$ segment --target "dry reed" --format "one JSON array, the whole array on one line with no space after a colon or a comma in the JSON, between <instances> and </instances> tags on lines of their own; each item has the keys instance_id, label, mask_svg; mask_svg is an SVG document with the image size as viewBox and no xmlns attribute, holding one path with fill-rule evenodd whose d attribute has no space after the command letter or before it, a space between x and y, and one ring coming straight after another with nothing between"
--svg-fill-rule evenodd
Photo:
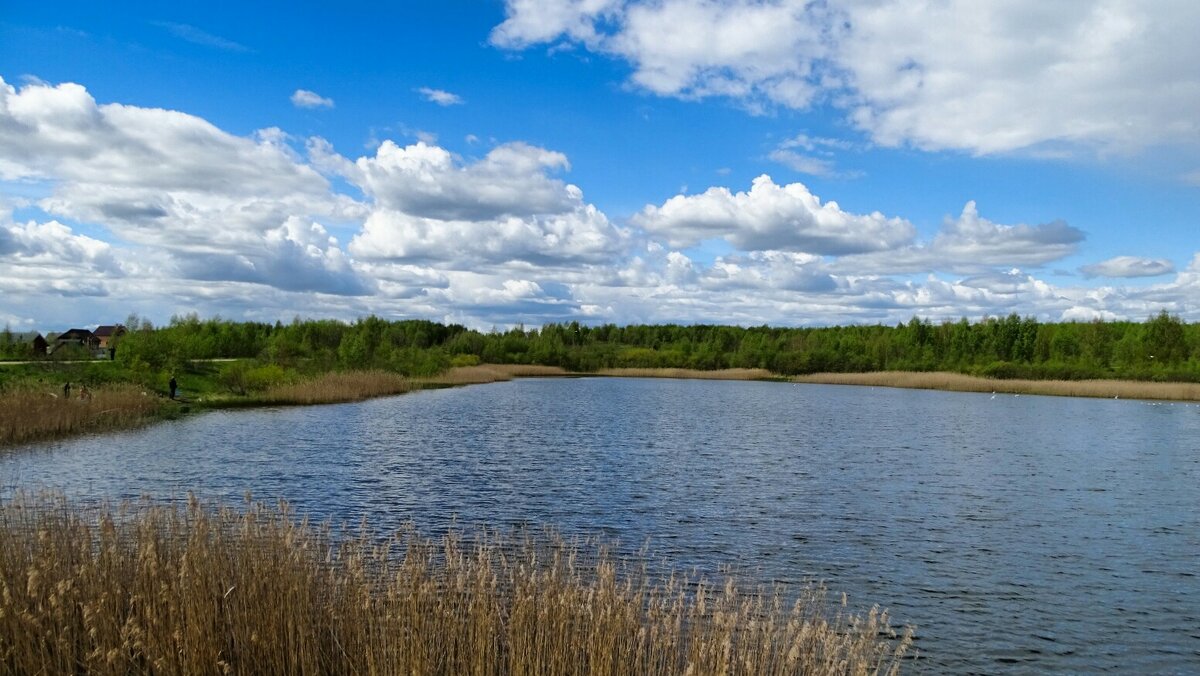
<instances>
[{"instance_id":1,"label":"dry reed","mask_svg":"<svg viewBox=\"0 0 1200 676\"><path fill-rule=\"evenodd\" d=\"M644 567L620 562L592 543L569 543L560 538L483 535L468 541L453 533L436 542L405 528L389 540L376 538L363 527L357 537L341 536L297 518L285 508L206 509L193 499L186 508L127 503L117 509L83 510L58 497L18 495L0 506L0 667L4 673L175 674L260 673L298 674L895 674L910 647L911 633L896 636L882 611L856 616L826 602L821 588L811 588L792 603L778 590L744 591L731 582L716 587L673 576L651 580Z\"/></svg>"},{"instance_id":2,"label":"dry reed","mask_svg":"<svg viewBox=\"0 0 1200 676\"><path fill-rule=\"evenodd\" d=\"M522 377L547 377L572 375L561 367L553 366L510 364L485 364L473 366L454 367L439 375L421 379L420 382L432 386L440 387L500 382Z\"/></svg>"},{"instance_id":3,"label":"dry reed","mask_svg":"<svg viewBox=\"0 0 1200 676\"><path fill-rule=\"evenodd\" d=\"M253 404L267 404L280 405L289 404L306 405L358 401L374 397L406 393L416 388L413 381L396 373L376 370L370 371L335 372L326 373L311 379L272 387L262 394L252 398Z\"/></svg>"},{"instance_id":4,"label":"dry reed","mask_svg":"<svg viewBox=\"0 0 1200 676\"><path fill-rule=\"evenodd\" d=\"M634 377L657 378L689 379L726 380L768 380L778 378L775 374L765 369L736 368L713 370L704 370L677 368L612 368L599 370L596 375L614 377Z\"/></svg>"},{"instance_id":5,"label":"dry reed","mask_svg":"<svg viewBox=\"0 0 1200 676\"><path fill-rule=\"evenodd\" d=\"M0 446L70 435L127 428L146 422L162 410L164 403L158 396L133 385L116 385L91 390L90 398L80 399L81 388L75 388L72 398L64 398L60 392L51 392L32 386L14 388L0 394Z\"/></svg>"},{"instance_id":6,"label":"dry reed","mask_svg":"<svg viewBox=\"0 0 1200 676\"><path fill-rule=\"evenodd\" d=\"M973 392L990 392L1063 396L1189 401L1200 401L1200 384L1186 383L1167 383L1121 380L1044 380L992 379L945 372L907 372L889 371L866 373L823 373L793 377L793 382L850 385L860 385Z\"/></svg>"}]
</instances>

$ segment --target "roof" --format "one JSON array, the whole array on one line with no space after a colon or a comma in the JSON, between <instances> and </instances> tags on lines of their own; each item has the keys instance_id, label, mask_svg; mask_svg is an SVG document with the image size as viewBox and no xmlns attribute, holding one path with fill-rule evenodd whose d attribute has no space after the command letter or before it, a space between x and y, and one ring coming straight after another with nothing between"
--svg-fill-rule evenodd
<instances>
[{"instance_id":1,"label":"roof","mask_svg":"<svg viewBox=\"0 0 1200 676\"><path fill-rule=\"evenodd\" d=\"M13 342L20 343L33 342L42 337L41 333L34 331L27 332L10 332Z\"/></svg>"},{"instance_id":2,"label":"roof","mask_svg":"<svg viewBox=\"0 0 1200 676\"><path fill-rule=\"evenodd\" d=\"M107 337L120 334L125 332L125 327L121 325L106 325L97 327L92 334L98 337Z\"/></svg>"},{"instance_id":3,"label":"roof","mask_svg":"<svg viewBox=\"0 0 1200 676\"><path fill-rule=\"evenodd\" d=\"M58 335L56 339L60 341L72 339L77 340L94 336L92 332L86 329L76 328L72 328Z\"/></svg>"}]
</instances>

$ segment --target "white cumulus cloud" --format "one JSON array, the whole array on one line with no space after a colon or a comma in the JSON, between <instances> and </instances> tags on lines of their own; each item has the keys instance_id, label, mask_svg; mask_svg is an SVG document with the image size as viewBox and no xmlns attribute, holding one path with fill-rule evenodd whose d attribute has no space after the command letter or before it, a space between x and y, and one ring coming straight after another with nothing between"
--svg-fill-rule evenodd
<instances>
[{"instance_id":1,"label":"white cumulus cloud","mask_svg":"<svg viewBox=\"0 0 1200 676\"><path fill-rule=\"evenodd\" d=\"M458 95L444 90L426 87L420 87L417 91L428 101L444 107L446 106L459 105L465 103L464 99Z\"/></svg>"},{"instance_id":2,"label":"white cumulus cloud","mask_svg":"<svg viewBox=\"0 0 1200 676\"><path fill-rule=\"evenodd\" d=\"M291 95L290 100L293 105L300 108L331 108L335 106L334 102L331 98L323 97L313 91L302 89L298 89Z\"/></svg>"},{"instance_id":3,"label":"white cumulus cloud","mask_svg":"<svg viewBox=\"0 0 1200 676\"><path fill-rule=\"evenodd\" d=\"M830 0L818 4L804 0L638 0L585 2L578 0L508 0L506 20L492 31L492 43L509 50L565 41L630 62L632 83L655 94L685 98L725 95L755 109L771 104L803 109L819 99L841 107L851 121L885 146L910 145L925 149L958 149L981 154L1054 146L1130 150L1161 143L1200 141L1200 124L1192 112L1200 108L1200 80L1188 65L1200 61L1200 4L1187 0L1092 0L1088 2L1048 4L1040 0L1012 0L1000 3L971 0Z\"/></svg>"},{"instance_id":4,"label":"white cumulus cloud","mask_svg":"<svg viewBox=\"0 0 1200 676\"><path fill-rule=\"evenodd\" d=\"M633 220L652 236L664 238L672 247L688 247L709 239L723 239L741 250L785 250L827 255L840 255L894 249L911 241L915 235L915 228L904 219L886 216L877 212L863 215L846 212L834 201L824 203L802 183L776 185L767 174L754 179L750 191L733 193L726 187L713 187L698 195L676 195L659 206L649 205Z\"/></svg>"}]
</instances>

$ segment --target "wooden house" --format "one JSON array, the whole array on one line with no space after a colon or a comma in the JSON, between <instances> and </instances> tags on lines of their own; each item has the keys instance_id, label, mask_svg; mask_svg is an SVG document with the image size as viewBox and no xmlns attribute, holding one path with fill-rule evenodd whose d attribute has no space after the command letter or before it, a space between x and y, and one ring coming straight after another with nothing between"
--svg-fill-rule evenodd
<instances>
[{"instance_id":1,"label":"wooden house","mask_svg":"<svg viewBox=\"0 0 1200 676\"><path fill-rule=\"evenodd\" d=\"M6 331L4 335L8 336L8 342L10 346L17 349L12 352L28 352L29 356L45 356L48 351L48 341L39 333L34 331L28 332L8 332Z\"/></svg>"},{"instance_id":2,"label":"wooden house","mask_svg":"<svg viewBox=\"0 0 1200 676\"><path fill-rule=\"evenodd\" d=\"M58 335L55 340L54 344L50 350L51 354L65 347L75 346L83 349L90 355L94 355L99 349L99 340L92 331L85 329L77 328L73 328Z\"/></svg>"},{"instance_id":3,"label":"wooden house","mask_svg":"<svg viewBox=\"0 0 1200 676\"><path fill-rule=\"evenodd\" d=\"M117 325L105 325L97 327L93 334L99 341L98 345L99 349L106 351L115 347L115 341L127 332L123 325Z\"/></svg>"}]
</instances>

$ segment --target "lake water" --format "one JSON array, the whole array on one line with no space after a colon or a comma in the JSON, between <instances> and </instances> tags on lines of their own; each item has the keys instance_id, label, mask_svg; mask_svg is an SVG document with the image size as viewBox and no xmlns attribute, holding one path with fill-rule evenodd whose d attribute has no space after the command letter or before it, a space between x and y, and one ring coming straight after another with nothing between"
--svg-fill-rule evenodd
<instances>
[{"instance_id":1,"label":"lake water","mask_svg":"<svg viewBox=\"0 0 1200 676\"><path fill-rule=\"evenodd\" d=\"M131 432L42 444L0 456L0 487L57 486L73 498L180 497L190 490L207 499L286 498L302 512L353 522L364 515L380 530L413 520L428 534L458 524L551 524L568 534L601 534L638 548L649 539L651 552L680 568L715 571L720 564L736 564L751 578L795 582L817 577L856 603L889 607L894 622L917 625L918 666L929 672L1043 673L1048 672L1200 673L1200 407L1137 402L768 383L595 378L530 380L420 393L347 405L208 413Z\"/></svg>"}]
</instances>

